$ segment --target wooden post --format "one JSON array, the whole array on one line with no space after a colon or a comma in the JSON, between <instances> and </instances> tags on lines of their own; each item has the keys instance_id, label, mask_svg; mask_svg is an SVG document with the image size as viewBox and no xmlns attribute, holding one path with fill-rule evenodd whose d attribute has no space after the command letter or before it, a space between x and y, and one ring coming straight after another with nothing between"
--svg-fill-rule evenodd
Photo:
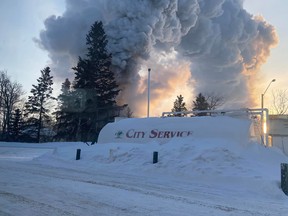
<instances>
[{"instance_id":1,"label":"wooden post","mask_svg":"<svg viewBox=\"0 0 288 216\"><path fill-rule=\"evenodd\" d=\"M153 164L157 163L158 161L158 152L153 152Z\"/></svg>"},{"instance_id":2,"label":"wooden post","mask_svg":"<svg viewBox=\"0 0 288 216\"><path fill-rule=\"evenodd\" d=\"M288 196L288 164L281 163L281 187L284 193Z\"/></svg>"},{"instance_id":3,"label":"wooden post","mask_svg":"<svg viewBox=\"0 0 288 216\"><path fill-rule=\"evenodd\" d=\"M77 149L76 154L76 160L80 160L81 150L82 149Z\"/></svg>"}]
</instances>

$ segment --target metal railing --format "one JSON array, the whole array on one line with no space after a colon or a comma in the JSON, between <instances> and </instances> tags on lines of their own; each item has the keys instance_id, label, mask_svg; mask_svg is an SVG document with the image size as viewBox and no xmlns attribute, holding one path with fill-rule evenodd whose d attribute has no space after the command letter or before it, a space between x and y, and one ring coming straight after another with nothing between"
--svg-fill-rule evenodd
<instances>
[{"instance_id":1,"label":"metal railing","mask_svg":"<svg viewBox=\"0 0 288 216\"><path fill-rule=\"evenodd\" d=\"M202 110L174 112L162 112L162 118L167 117L174 117L181 116L183 117L192 114L190 117L196 116L197 114L206 113L206 115L211 116L226 116L224 115L231 116L239 116L239 114L244 114L251 117L259 115L260 116L261 124L260 137L261 135L261 142L264 146L268 146L269 123L269 110L266 108L261 109L263 108L251 109L246 108L244 109L233 109L213 110Z\"/></svg>"}]
</instances>

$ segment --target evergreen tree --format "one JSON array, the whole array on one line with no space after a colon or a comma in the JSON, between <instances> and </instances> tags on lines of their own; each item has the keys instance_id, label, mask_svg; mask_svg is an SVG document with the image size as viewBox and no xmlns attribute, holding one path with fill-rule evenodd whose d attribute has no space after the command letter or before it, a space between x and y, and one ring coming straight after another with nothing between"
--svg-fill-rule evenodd
<instances>
[{"instance_id":1,"label":"evergreen tree","mask_svg":"<svg viewBox=\"0 0 288 216\"><path fill-rule=\"evenodd\" d=\"M61 92L57 99L58 103L58 107L56 108L55 115L56 121L55 126L56 134L55 139L60 140L69 141L68 137L72 138L70 133L69 122L72 117L69 113L70 105L70 100L72 100L71 93L71 83L68 78L62 84Z\"/></svg>"},{"instance_id":2,"label":"evergreen tree","mask_svg":"<svg viewBox=\"0 0 288 216\"><path fill-rule=\"evenodd\" d=\"M77 66L72 69L75 70L75 79L73 87L74 89L81 98L78 102L80 110L77 131L78 139L85 141L91 140L95 141L100 129L107 123L113 120L115 116L119 115L119 112L122 107L116 105L116 98L120 91L115 80L114 73L110 70L112 56L108 52L106 47L108 42L103 26L102 22L95 22L92 26L86 38L87 42L88 52L85 59L79 57Z\"/></svg>"},{"instance_id":3,"label":"evergreen tree","mask_svg":"<svg viewBox=\"0 0 288 216\"><path fill-rule=\"evenodd\" d=\"M193 111L195 111L208 110L209 106L209 104L206 99L205 96L203 96L200 92L197 96L195 101L193 101ZM197 116L204 116L208 114L206 113L201 113L197 114Z\"/></svg>"},{"instance_id":4,"label":"evergreen tree","mask_svg":"<svg viewBox=\"0 0 288 216\"><path fill-rule=\"evenodd\" d=\"M21 140L22 132L23 122L22 111L21 113L20 109L16 109L12 115L12 117L10 123L11 124L9 133L10 141L19 141Z\"/></svg>"},{"instance_id":5,"label":"evergreen tree","mask_svg":"<svg viewBox=\"0 0 288 216\"><path fill-rule=\"evenodd\" d=\"M177 96L177 98L174 103L174 106L171 111L174 112L180 112L187 111L186 105L184 101L184 97L182 95L178 95L180 96ZM175 114L174 116L182 117L186 115L184 114Z\"/></svg>"},{"instance_id":6,"label":"evergreen tree","mask_svg":"<svg viewBox=\"0 0 288 216\"><path fill-rule=\"evenodd\" d=\"M40 142L40 134L41 130L45 123L49 123L50 119L48 107L46 103L52 99L56 99L52 95L53 87L52 89L53 81L53 76L50 75L50 68L46 66L41 72L41 76L37 80L39 85L32 85L33 87L31 91L32 95L28 97L28 101L25 104L25 116L28 120L26 123L27 131L31 137L35 137L37 142Z\"/></svg>"},{"instance_id":7,"label":"evergreen tree","mask_svg":"<svg viewBox=\"0 0 288 216\"><path fill-rule=\"evenodd\" d=\"M67 78L62 85L61 92L57 99L58 101L58 107L55 113L56 122L55 127L56 133L55 140L72 141L77 140L77 134L80 117L80 114L83 110L83 103L84 99L83 94L81 94L80 90L74 90L71 86L71 82Z\"/></svg>"}]
</instances>

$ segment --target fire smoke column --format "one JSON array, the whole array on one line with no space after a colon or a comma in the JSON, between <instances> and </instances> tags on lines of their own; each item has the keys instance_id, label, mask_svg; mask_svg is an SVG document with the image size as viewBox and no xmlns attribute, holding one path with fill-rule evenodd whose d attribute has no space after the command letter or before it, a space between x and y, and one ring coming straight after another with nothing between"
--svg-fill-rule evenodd
<instances>
[{"instance_id":1,"label":"fire smoke column","mask_svg":"<svg viewBox=\"0 0 288 216\"><path fill-rule=\"evenodd\" d=\"M69 74L70 68L76 65L78 57L85 55L85 37L91 25L97 20L103 21L108 41L108 51L112 53L112 68L114 72L122 90L122 96L119 97L135 109L140 100L142 101L146 99L138 94L139 86L141 79L139 72L142 66L150 57L150 52L161 53L169 53L174 47L180 43L182 36L186 34L195 24L198 17L199 9L198 0L120 0L89 0L81 1L67 0L66 12L60 17L51 16L45 22L45 29L40 33L40 37L37 41L43 49L47 50L52 61L51 66L56 73L54 77L59 78L62 82ZM165 71L157 71L164 74ZM73 78L73 74L70 74L70 78Z\"/></svg>"},{"instance_id":2,"label":"fire smoke column","mask_svg":"<svg viewBox=\"0 0 288 216\"><path fill-rule=\"evenodd\" d=\"M124 91L122 97L128 104L139 104L139 100L145 100L145 97L141 97L134 93L138 91L141 80L139 73L141 67L151 56L151 52L170 52L175 46L179 44L183 35L187 33L190 28L195 25L199 6L197 0L163 0L131 1L121 1L120 7L116 7L115 16L106 26L107 33L109 41L109 49L112 53L114 70L116 73L121 86ZM155 89L158 89L154 82ZM159 60L155 58L155 63Z\"/></svg>"},{"instance_id":3,"label":"fire smoke column","mask_svg":"<svg viewBox=\"0 0 288 216\"><path fill-rule=\"evenodd\" d=\"M208 92L227 93L226 97L232 106L247 104L249 100L248 94L250 82L256 71L266 59L272 46L276 43L276 35L273 27L259 17L253 17L243 9L243 0L96 0L85 0L80 1L66 0L66 11L61 17L52 16L46 19L44 29L36 41L42 48L48 51L51 61L51 68L57 73L53 76L61 82L67 77L74 78L70 68L77 64L78 56L84 56L86 51L85 38L92 24L96 21L103 22L108 41L108 50L112 55L112 68L122 91L119 100L129 104L133 111L137 112L137 108L147 100L141 88L144 78L139 73L148 62L156 67L164 56L168 56L176 50L175 62L190 62L192 79L197 81L195 92ZM164 92L171 92L172 87L166 83L173 79L173 75L180 77L181 70L171 74L163 69L157 68L157 76L166 78L158 81L150 80L153 87L152 94L160 89ZM164 97L153 97L153 101ZM151 55L158 57L151 60Z\"/></svg>"},{"instance_id":4,"label":"fire smoke column","mask_svg":"<svg viewBox=\"0 0 288 216\"><path fill-rule=\"evenodd\" d=\"M232 107L246 107L251 105L250 90L254 86L253 80L259 67L264 63L269 55L271 47L277 43L277 37L274 28L259 17L254 17L246 12L243 8L243 0L233 0L205 1L199 1L201 13L195 27L190 29L187 35L184 36L178 50L184 55L190 59L192 77L196 82L196 93L209 93L213 92L225 97L229 103L225 105Z\"/></svg>"}]
</instances>

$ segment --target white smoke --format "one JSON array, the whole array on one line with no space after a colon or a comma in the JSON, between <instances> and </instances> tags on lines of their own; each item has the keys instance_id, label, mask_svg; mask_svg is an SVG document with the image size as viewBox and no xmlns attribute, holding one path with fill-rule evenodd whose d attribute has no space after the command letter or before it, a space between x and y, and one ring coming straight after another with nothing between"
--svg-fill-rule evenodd
<instances>
[{"instance_id":1,"label":"white smoke","mask_svg":"<svg viewBox=\"0 0 288 216\"><path fill-rule=\"evenodd\" d=\"M192 63L191 68L193 79L196 79L196 87L198 92L215 92L223 95L229 99L229 106L248 106L250 102L248 81L253 73L244 73L248 70L254 70L254 72L263 64L268 56L271 46L275 44L277 39L274 28L263 20L248 14L243 8L243 2L234 0L222 0L218 6L218 11L214 8L211 12L207 11L205 3L201 4L200 10L206 12L211 15L207 18L206 13L199 15L197 25L189 31L189 33L183 37L179 48L181 52L190 58ZM211 3L212 1L203 1L202 2Z\"/></svg>"},{"instance_id":2,"label":"white smoke","mask_svg":"<svg viewBox=\"0 0 288 216\"><path fill-rule=\"evenodd\" d=\"M165 77L165 79L152 80L154 91L161 89L168 93L175 89L165 83L179 75L179 64L170 64L169 73L165 73L165 67L159 69L159 57L178 51L174 61L181 62L185 61L191 64L192 79L197 85L193 87L195 92L214 92L222 94L227 91L226 98L233 105L246 106L249 101L247 80L253 75L246 70L256 70L266 59L269 54L270 47L276 43L276 35L273 27L260 18L255 18L243 10L243 0L113 0L66 0L66 12L60 17L52 16L45 21L45 29L41 32L39 42L43 48L48 51L52 62L51 66L56 72L55 76L62 81L67 77L73 77L70 68L76 65L78 57L86 54L85 37L94 21L103 21L108 40L108 49L112 54L113 69L123 91L122 99L137 112L137 105L144 100L141 77L139 73L145 64L149 67L157 66L157 77ZM160 95L156 99L166 96ZM174 75L170 70L175 70Z\"/></svg>"}]
</instances>

